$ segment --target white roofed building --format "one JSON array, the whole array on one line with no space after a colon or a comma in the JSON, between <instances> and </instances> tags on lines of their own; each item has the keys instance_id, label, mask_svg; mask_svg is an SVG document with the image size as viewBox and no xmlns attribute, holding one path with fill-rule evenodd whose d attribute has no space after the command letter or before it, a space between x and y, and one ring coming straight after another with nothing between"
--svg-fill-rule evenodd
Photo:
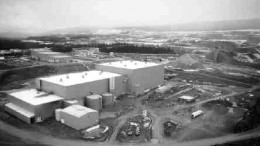
<instances>
[{"instance_id":1,"label":"white roofed building","mask_svg":"<svg viewBox=\"0 0 260 146\"><path fill-rule=\"evenodd\" d=\"M195 101L195 97L186 95L182 95L184 96L179 97L179 100L187 102L191 102Z\"/></svg>"},{"instance_id":2,"label":"white roofed building","mask_svg":"<svg viewBox=\"0 0 260 146\"><path fill-rule=\"evenodd\" d=\"M27 90L19 91L11 93L9 99L9 103L5 104L5 110L13 115L26 122L30 124L36 122L40 122L50 117L54 114L55 109L59 108L61 107L63 98L59 96L45 92L40 92L35 89L29 89Z\"/></svg>"},{"instance_id":3,"label":"white roofed building","mask_svg":"<svg viewBox=\"0 0 260 146\"><path fill-rule=\"evenodd\" d=\"M72 105L70 106L65 108L61 110L60 114L60 118L61 122L62 123L75 129L78 130L90 127L96 124L98 124L99 120L99 115L98 111L92 109L79 105Z\"/></svg>"}]
</instances>

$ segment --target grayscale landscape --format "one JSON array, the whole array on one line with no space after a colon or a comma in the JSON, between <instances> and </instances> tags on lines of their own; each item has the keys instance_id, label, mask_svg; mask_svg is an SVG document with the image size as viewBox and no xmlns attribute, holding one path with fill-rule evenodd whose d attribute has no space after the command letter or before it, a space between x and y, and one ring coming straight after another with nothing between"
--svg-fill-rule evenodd
<instances>
[{"instance_id":1,"label":"grayscale landscape","mask_svg":"<svg viewBox=\"0 0 260 146\"><path fill-rule=\"evenodd\" d=\"M63 146L98 145L102 146L111 145L147 145L206 146L260 146L260 13L260 1L256 0L145 0L39 0L0 0L0 145L22 145Z\"/></svg>"}]
</instances>

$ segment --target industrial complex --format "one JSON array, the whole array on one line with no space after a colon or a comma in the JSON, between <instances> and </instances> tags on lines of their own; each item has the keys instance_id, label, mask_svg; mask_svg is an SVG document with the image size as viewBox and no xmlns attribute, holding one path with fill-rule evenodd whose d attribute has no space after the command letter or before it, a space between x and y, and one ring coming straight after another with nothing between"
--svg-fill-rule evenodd
<instances>
[{"instance_id":1,"label":"industrial complex","mask_svg":"<svg viewBox=\"0 0 260 146\"><path fill-rule=\"evenodd\" d=\"M32 38L37 41L40 45L32 45L31 41L20 48L0 51L0 144L19 144L22 139L29 145L34 141L41 145L75 145L90 144L86 141L96 142L100 145L119 145L127 143L145 145L168 145L172 144L181 145L189 144L194 145L220 145L225 141L248 138L254 136L259 137L260 111L259 105L260 85L259 57L260 51L259 41L255 47L253 43L257 40L253 36L257 37L257 31L241 32L205 32L199 33L195 32L171 33L133 30L129 29L116 35L108 33L107 35L93 34L65 34ZM244 41L243 37L250 37L249 41ZM17 43L13 40L10 44ZM223 35L223 39L219 39Z\"/></svg>"},{"instance_id":2,"label":"industrial complex","mask_svg":"<svg viewBox=\"0 0 260 146\"><path fill-rule=\"evenodd\" d=\"M136 61L119 61L117 62L103 63L97 65L95 70L58 75L43 77L35 79L36 89L29 89L15 92L10 94L10 102L5 105L6 111L13 115L30 124L37 122L41 122L50 117L55 116L56 120L75 129L79 130L98 124L99 118L99 110L108 105L112 104L119 95L130 94L138 95L143 93L147 90L157 87L164 84L164 70L163 66L155 63Z\"/></svg>"}]
</instances>

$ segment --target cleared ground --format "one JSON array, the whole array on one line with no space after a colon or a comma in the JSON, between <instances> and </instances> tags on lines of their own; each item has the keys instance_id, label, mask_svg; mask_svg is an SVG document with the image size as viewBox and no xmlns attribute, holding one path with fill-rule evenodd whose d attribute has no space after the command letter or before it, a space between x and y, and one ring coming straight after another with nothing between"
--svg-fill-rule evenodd
<instances>
[{"instance_id":1,"label":"cleared ground","mask_svg":"<svg viewBox=\"0 0 260 146\"><path fill-rule=\"evenodd\" d=\"M222 140L218 138L224 136L233 138L233 127L242 116L245 111L245 106L251 103L251 99L246 96L246 91L255 89L255 84L258 84L257 76L252 76L237 77L238 74L227 74L209 73L204 71L196 72L174 71L168 73L175 73L179 75L170 80L165 82L173 85L170 91L165 92L159 96L155 95L153 91L138 97L124 96L118 99L115 104L108 106L101 110L101 118L100 122L110 127L108 135L100 141L105 141L108 143L96 143L88 142L89 145L102 145L106 144L117 145L118 143L116 138L121 129L130 117L140 114L143 110L147 110L153 119L151 142L146 143L149 145L152 143L165 144L183 144L192 145L194 141L201 145L206 144L218 144ZM55 145L79 145L86 144L81 132L70 128L56 121L52 118L42 123L33 125L29 125L6 113L5 114L1 108L0 115L1 124L6 125L0 128L10 127L21 132L21 131L29 135L32 133L45 137L45 140L40 139L41 143ZM87 69L82 65L76 64L67 65L39 67L21 68L23 69L13 70L8 73L1 73L2 81L7 84L1 86L1 90L7 90L16 88L19 84L19 88L26 88L33 87L33 78L50 74L64 73L85 70ZM180 129L172 134L169 138L165 137L163 133L163 123L169 119L173 120L180 125ZM196 96L196 101L192 103L188 103L180 102L177 98L183 95L187 95ZM191 113L199 109L203 110L205 114L195 119L191 119ZM214 143L205 140L209 138L215 138ZM260 95L257 91L251 94ZM122 144L131 141L124 141L119 144ZM3 92L0 96L6 96ZM221 101L228 98L228 101ZM199 143L198 140L205 143ZM137 56L141 58L144 56ZM23 72L26 74L19 74ZM250 83L252 79L254 82ZM30 83L25 85L23 83ZM179 86L186 85L183 87ZM22 137L27 137L23 135Z\"/></svg>"}]
</instances>

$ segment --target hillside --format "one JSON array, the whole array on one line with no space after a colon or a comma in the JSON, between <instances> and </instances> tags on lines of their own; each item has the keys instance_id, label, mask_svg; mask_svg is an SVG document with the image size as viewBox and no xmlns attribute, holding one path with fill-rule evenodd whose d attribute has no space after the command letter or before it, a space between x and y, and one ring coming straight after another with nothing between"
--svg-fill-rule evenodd
<instances>
[{"instance_id":1,"label":"hillside","mask_svg":"<svg viewBox=\"0 0 260 146\"><path fill-rule=\"evenodd\" d=\"M156 27L151 26L135 27L137 29L149 31L208 31L227 30L237 30L256 29L260 29L260 18L256 19L250 19L232 20L219 21L205 22L195 22L180 24L173 25L155 26ZM123 27L126 29L135 28L133 27Z\"/></svg>"}]
</instances>

